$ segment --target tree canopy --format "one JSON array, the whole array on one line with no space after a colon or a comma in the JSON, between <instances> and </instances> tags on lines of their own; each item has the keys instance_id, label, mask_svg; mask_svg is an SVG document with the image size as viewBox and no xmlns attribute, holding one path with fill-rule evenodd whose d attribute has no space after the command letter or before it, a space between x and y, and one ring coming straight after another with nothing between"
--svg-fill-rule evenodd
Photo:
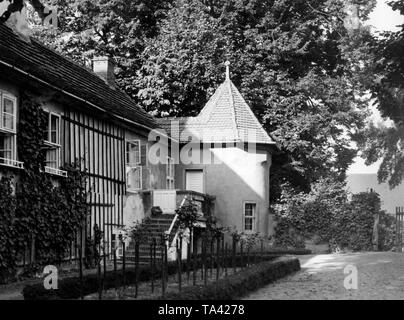
<instances>
[{"instance_id":1,"label":"tree canopy","mask_svg":"<svg viewBox=\"0 0 404 320\"><path fill-rule=\"evenodd\" d=\"M192 116L197 115L224 77L224 61L231 61L231 78L265 128L276 140L281 150L274 160L272 197L280 195L279 185L287 181L303 190L309 190L311 182L330 175L342 181L345 177L345 172L358 152L351 142L360 139L364 128L368 99L365 94L367 74L365 66L369 64L372 35L362 24L375 5L375 1L355 0L348 5L346 0L161 0L156 1L94 0L42 0L49 5L59 5L59 29L45 32L40 26L37 36L57 50L79 62L87 62L95 55L106 54L114 58L118 66L116 74L119 87L130 95L144 109L157 116Z\"/></svg>"},{"instance_id":2,"label":"tree canopy","mask_svg":"<svg viewBox=\"0 0 404 320\"><path fill-rule=\"evenodd\" d=\"M375 105L384 119L388 119L392 121L392 125L378 124L373 124L367 129L366 134L361 141L360 145L367 164L371 164L383 158L378 174L379 183L388 181L391 187L396 187L401 183L404 176L404 26L403 24L398 32L382 32L373 43L371 49L372 59L367 69L370 77L364 80L372 95ZM404 15L404 1L390 1L389 4L392 8Z\"/></svg>"}]
</instances>

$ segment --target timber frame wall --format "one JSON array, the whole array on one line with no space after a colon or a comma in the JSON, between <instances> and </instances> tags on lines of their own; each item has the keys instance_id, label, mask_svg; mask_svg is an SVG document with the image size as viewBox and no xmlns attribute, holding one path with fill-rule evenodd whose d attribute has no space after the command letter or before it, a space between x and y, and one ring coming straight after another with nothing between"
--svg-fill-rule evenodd
<instances>
[{"instance_id":1,"label":"timber frame wall","mask_svg":"<svg viewBox=\"0 0 404 320\"><path fill-rule=\"evenodd\" d=\"M86 171L88 178L87 186L89 193L88 199L90 211L87 217L87 224L82 235L85 239L93 237L93 228L96 223L102 232L105 243L106 254L111 255L111 248L113 229L123 227L123 197L126 191L125 156L125 129L109 121L103 120L71 109L65 108L61 123L62 152L61 157L62 163L71 163L78 159L81 171ZM74 254L70 255L77 257L77 246L73 246Z\"/></svg>"}]
</instances>

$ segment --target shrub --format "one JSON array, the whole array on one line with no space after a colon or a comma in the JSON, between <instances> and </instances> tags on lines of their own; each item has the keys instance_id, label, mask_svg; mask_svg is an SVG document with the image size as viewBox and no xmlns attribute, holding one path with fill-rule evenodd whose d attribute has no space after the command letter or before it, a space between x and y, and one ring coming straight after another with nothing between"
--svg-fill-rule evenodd
<instances>
[{"instance_id":1,"label":"shrub","mask_svg":"<svg viewBox=\"0 0 404 320\"><path fill-rule=\"evenodd\" d=\"M347 198L347 192L343 183L328 180L322 180L315 184L309 194L293 192L290 188L285 187L280 203L274 206L276 224L275 233L275 244L286 247L303 248L306 240L315 238L317 243L329 243L332 250L348 249L356 251L363 250L372 250L373 227L376 215L380 215L379 236L379 249L388 250L394 245L394 232L393 221L384 214L380 207L380 199L378 194L373 192L355 194L349 202Z\"/></svg>"},{"instance_id":2,"label":"shrub","mask_svg":"<svg viewBox=\"0 0 404 320\"><path fill-rule=\"evenodd\" d=\"M395 245L396 219L394 216L383 211L380 213L379 228L379 250L386 251L393 249Z\"/></svg>"},{"instance_id":3,"label":"shrub","mask_svg":"<svg viewBox=\"0 0 404 320\"><path fill-rule=\"evenodd\" d=\"M15 229L15 213L16 201L12 194L13 192L10 178L3 177L0 181L0 257L0 283L5 283L14 277L16 265L15 256L16 256L14 239L16 238Z\"/></svg>"},{"instance_id":4,"label":"shrub","mask_svg":"<svg viewBox=\"0 0 404 320\"><path fill-rule=\"evenodd\" d=\"M303 193L297 193L289 187L285 185L280 202L272 207L274 211L276 224L275 231L275 245L296 248L303 248L305 240L317 237L319 241L328 242L333 236L332 231L330 228L336 210L346 203L347 196L344 184L330 179L324 179L313 185L311 192L309 194Z\"/></svg>"},{"instance_id":5,"label":"shrub","mask_svg":"<svg viewBox=\"0 0 404 320\"><path fill-rule=\"evenodd\" d=\"M180 292L169 293L162 299L167 300L230 300L238 298L246 294L289 274L300 270L300 264L298 259L294 258L279 258L272 261L265 261L252 266L238 273L231 275L224 279L221 279L215 283L209 284L206 286L200 286L186 287Z\"/></svg>"},{"instance_id":6,"label":"shrub","mask_svg":"<svg viewBox=\"0 0 404 320\"><path fill-rule=\"evenodd\" d=\"M79 277L67 277L69 278L59 279L57 290L46 290L43 285L43 283L39 283L32 285L27 285L23 290L23 295L25 300L43 300L66 299L77 299L81 296L80 285L80 281ZM123 285L122 271L120 269L115 275L115 271L109 271L106 273L105 280L103 285L104 289L108 289L121 286ZM96 274L83 276L83 290L82 294L86 295L94 293L98 291L98 278ZM154 278L157 279L161 276L161 265L157 265L153 273L152 272L149 266L139 266L138 281L150 281L154 272ZM136 281L136 273L134 268L127 268L125 274L125 281L126 285L134 284ZM253 262L254 258L251 254L248 259L246 255L242 258L236 255L235 263L236 267L245 266L248 260ZM177 271L177 262L168 262L167 274L175 274ZM261 258L266 261L270 261L280 256L277 252L276 254L266 254ZM199 255L196 262L196 267L200 268L202 264L201 256ZM231 265L232 261L231 257L227 257L227 264Z\"/></svg>"}]
</instances>

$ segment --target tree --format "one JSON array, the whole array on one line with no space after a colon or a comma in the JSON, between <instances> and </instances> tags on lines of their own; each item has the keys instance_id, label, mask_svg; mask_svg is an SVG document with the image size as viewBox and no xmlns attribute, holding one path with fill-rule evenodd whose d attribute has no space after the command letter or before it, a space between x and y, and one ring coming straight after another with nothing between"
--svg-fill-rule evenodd
<instances>
[{"instance_id":1,"label":"tree","mask_svg":"<svg viewBox=\"0 0 404 320\"><path fill-rule=\"evenodd\" d=\"M367 128L365 138L360 141L360 147L363 151L363 155L368 165L373 163L380 159L383 159L378 172L378 178L379 182L388 182L391 188L395 187L401 183L404 175L404 24L398 32L385 32L380 34L380 38L375 38L372 48L373 60L369 65L368 72L371 76L365 82L372 94L373 101L383 118L391 120L393 124L391 126L372 124ZM404 14L404 1L392 1L388 4L395 10L399 10L401 14Z\"/></svg>"},{"instance_id":2,"label":"tree","mask_svg":"<svg viewBox=\"0 0 404 320\"><path fill-rule=\"evenodd\" d=\"M34 14L30 20L36 24L36 35L41 41L83 65L89 65L94 56L106 55L114 59L117 66L116 73L117 83L120 88L136 99L133 84L136 72L140 68L141 62L139 58L140 54L144 49L146 39L155 36L157 32L157 22L163 18L171 0L158 0L154 1L138 0L127 1L123 0L42 0L48 7L58 7L58 30L49 29L41 25L41 21L35 20Z\"/></svg>"},{"instance_id":3,"label":"tree","mask_svg":"<svg viewBox=\"0 0 404 320\"><path fill-rule=\"evenodd\" d=\"M352 163L357 151L351 144L351 140L358 140L364 126L367 102L364 92L364 66L368 64L369 54L370 32L360 24L374 6L375 1L354 0L348 8L343 0L217 0L205 0L141 1L106 1L48 0L47 2L60 5L60 30L57 38L37 35L77 61L87 61L95 54L107 54L115 58L119 67L116 73L119 87L125 91L147 111L157 116L194 116L200 111L224 77L223 61L231 61L231 77L264 127L277 141L282 150L274 159L272 197L280 196L279 187L284 180L308 192L311 183L324 176L331 175L340 180L344 180L347 167Z\"/></svg>"},{"instance_id":4,"label":"tree","mask_svg":"<svg viewBox=\"0 0 404 320\"><path fill-rule=\"evenodd\" d=\"M368 42L371 38L368 30L360 25L349 25L353 30L347 28L345 8L343 1L261 1L249 0L213 1L177 0L162 23L158 36L150 40L142 56L143 63L137 77L138 99L145 109L159 116L190 116L198 113L223 78L224 73L223 61L232 61L231 77L257 116L282 148L282 152L274 161L273 178L274 186L271 195L277 198L280 184L284 179L308 191L311 183L320 177L331 174L343 180L347 169L356 154L356 149L350 146L352 139L356 139L364 125L366 101L360 79L364 76L363 65L368 59ZM364 20L375 3L360 1L355 4L360 20Z\"/></svg>"}]
</instances>

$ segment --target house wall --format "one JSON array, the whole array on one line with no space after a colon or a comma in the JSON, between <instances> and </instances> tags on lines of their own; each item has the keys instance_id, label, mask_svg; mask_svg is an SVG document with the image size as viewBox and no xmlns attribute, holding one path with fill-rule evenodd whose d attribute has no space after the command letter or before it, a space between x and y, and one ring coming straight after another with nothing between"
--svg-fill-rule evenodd
<instances>
[{"instance_id":1,"label":"house wall","mask_svg":"<svg viewBox=\"0 0 404 320\"><path fill-rule=\"evenodd\" d=\"M166 164L162 163L156 164L152 164L149 160L148 153L154 142L148 141L148 138L140 136L130 131L126 131L125 136L126 140L140 140L141 145L142 159L141 165L142 167L142 190L135 192L127 190L124 196L124 225L128 227L133 226L135 223L140 222L146 217L151 215L151 195L150 190L161 189L166 189L166 179L167 175L166 168ZM147 196L144 195L147 191Z\"/></svg>"},{"instance_id":2,"label":"house wall","mask_svg":"<svg viewBox=\"0 0 404 320\"><path fill-rule=\"evenodd\" d=\"M230 228L235 227L239 232L243 231L243 211L244 203L250 201L256 203L257 210L255 223L256 231L264 235L268 235L273 233L273 220L269 213L269 173L271 162L271 154L265 150L256 150L256 152L250 152L234 147L232 148L206 148L213 162L205 164L178 165L176 176L177 183L179 188L185 189L185 173L187 169L203 169L204 173L204 192L208 194L216 197L215 204L215 214L222 225ZM222 163L217 163L219 159Z\"/></svg>"}]
</instances>

